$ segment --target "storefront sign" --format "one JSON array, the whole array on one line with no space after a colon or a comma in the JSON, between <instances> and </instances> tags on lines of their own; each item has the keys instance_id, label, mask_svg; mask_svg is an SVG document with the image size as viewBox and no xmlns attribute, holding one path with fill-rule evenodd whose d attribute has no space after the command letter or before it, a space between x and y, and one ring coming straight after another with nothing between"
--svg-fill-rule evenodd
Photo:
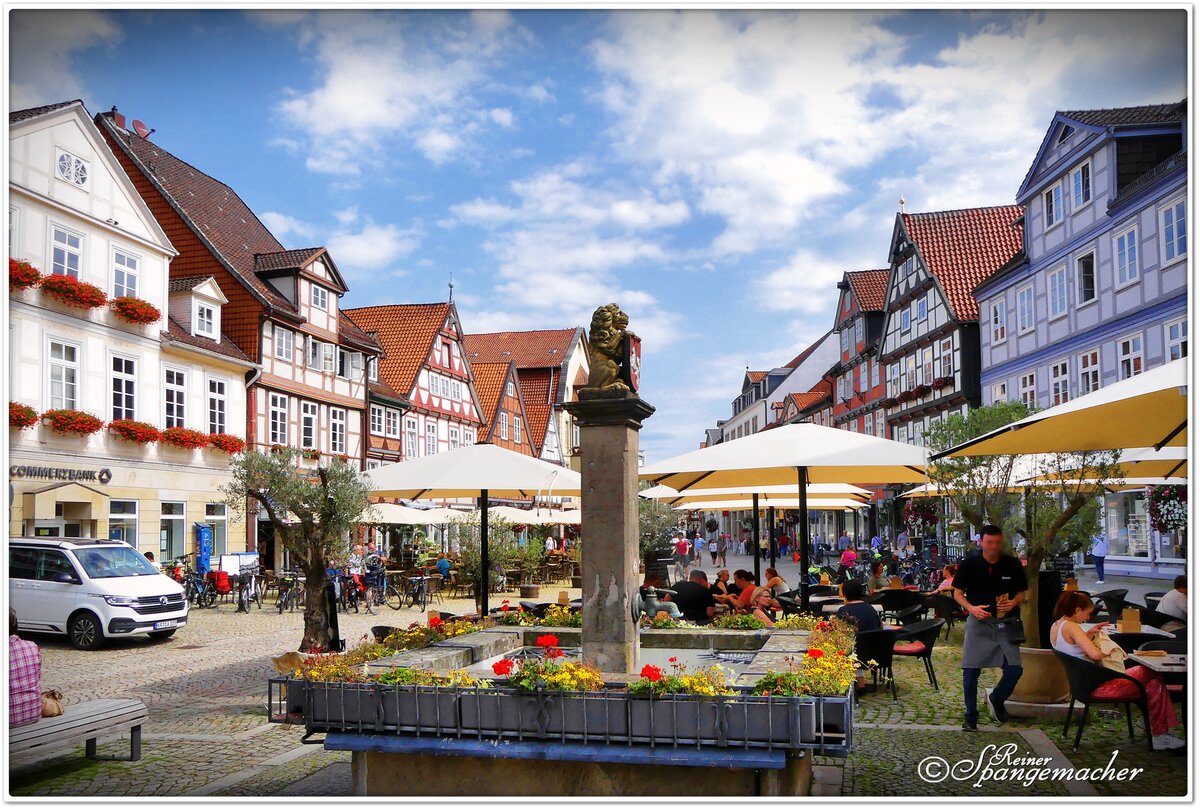
<instances>
[{"instance_id":1,"label":"storefront sign","mask_svg":"<svg viewBox=\"0 0 1200 809\"><path fill-rule=\"evenodd\" d=\"M74 469L76 468L15 465L9 467L10 479L39 479L106 484L112 480L112 471L108 468L102 468L98 470Z\"/></svg>"}]
</instances>

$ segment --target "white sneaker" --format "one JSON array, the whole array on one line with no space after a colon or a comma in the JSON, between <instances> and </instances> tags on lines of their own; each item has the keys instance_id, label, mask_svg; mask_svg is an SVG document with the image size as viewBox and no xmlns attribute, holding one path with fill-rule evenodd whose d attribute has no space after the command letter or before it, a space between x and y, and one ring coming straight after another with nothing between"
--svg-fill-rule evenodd
<instances>
[{"instance_id":1,"label":"white sneaker","mask_svg":"<svg viewBox=\"0 0 1200 809\"><path fill-rule=\"evenodd\" d=\"M1105 584L1105 581L1101 579L1096 581L1097 584L1101 584L1101 585Z\"/></svg>"},{"instance_id":2,"label":"white sneaker","mask_svg":"<svg viewBox=\"0 0 1200 809\"><path fill-rule=\"evenodd\" d=\"M1153 737L1152 743L1155 750L1166 750L1177 749L1185 746L1185 742L1182 740L1169 734L1162 734Z\"/></svg>"}]
</instances>

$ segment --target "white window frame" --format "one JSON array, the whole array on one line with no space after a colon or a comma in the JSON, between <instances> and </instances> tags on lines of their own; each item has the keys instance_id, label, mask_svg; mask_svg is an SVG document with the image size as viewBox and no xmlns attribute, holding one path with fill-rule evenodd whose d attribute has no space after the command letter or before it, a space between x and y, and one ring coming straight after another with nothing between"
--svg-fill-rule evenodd
<instances>
[{"instance_id":1,"label":"white window frame","mask_svg":"<svg viewBox=\"0 0 1200 809\"><path fill-rule=\"evenodd\" d=\"M108 379L109 383L108 402L108 410L111 420L126 419L136 419L138 411L138 374L139 358L132 355L115 352L108 352ZM115 387L118 380L131 386L131 392L119 394L128 398L132 401L129 407L121 407L122 411L128 410L128 414L124 412L118 415L115 398L118 394ZM132 372L120 371L115 370L114 363L118 360L132 364Z\"/></svg>"},{"instance_id":2,"label":"white window frame","mask_svg":"<svg viewBox=\"0 0 1200 809\"><path fill-rule=\"evenodd\" d=\"M91 177L90 162L61 147L56 147L54 169L53 173L56 179L80 188L86 188ZM66 171L69 176L64 176L63 161L64 157L68 159L69 166ZM80 172L82 168L82 179L80 179Z\"/></svg>"},{"instance_id":3,"label":"white window frame","mask_svg":"<svg viewBox=\"0 0 1200 809\"><path fill-rule=\"evenodd\" d=\"M85 264L84 260L86 245L86 237L83 233L55 222L51 221L49 229L49 249L48 253L51 273L67 275L80 280ZM77 264L74 273L67 271L60 273L56 270L55 250L62 249L64 254L64 268L68 267L69 263L66 259L70 256L75 256ZM67 243L58 241L55 237L59 231L67 237L75 237L79 242L78 247L72 247Z\"/></svg>"},{"instance_id":4,"label":"white window frame","mask_svg":"<svg viewBox=\"0 0 1200 809\"><path fill-rule=\"evenodd\" d=\"M1063 223L1065 216L1063 183L1060 181L1049 187L1042 194L1044 228L1048 232Z\"/></svg>"},{"instance_id":5,"label":"white window frame","mask_svg":"<svg viewBox=\"0 0 1200 809\"><path fill-rule=\"evenodd\" d=\"M399 438L401 434L400 431L400 411L389 407L385 412L384 419L384 427L386 436L392 438Z\"/></svg>"},{"instance_id":6,"label":"white window frame","mask_svg":"<svg viewBox=\"0 0 1200 809\"><path fill-rule=\"evenodd\" d=\"M933 380L933 373L936 366L934 355L934 350L932 346L928 346L921 349L921 361L918 374L918 384L931 385Z\"/></svg>"},{"instance_id":7,"label":"white window frame","mask_svg":"<svg viewBox=\"0 0 1200 809\"><path fill-rule=\"evenodd\" d=\"M1112 238L1114 284L1117 291L1133 285L1140 281L1140 250L1138 228L1135 224L1126 229L1114 234ZM1126 249L1122 252L1119 245L1124 241ZM1125 257L1124 266L1122 266L1122 253ZM1122 281L1122 273L1127 275ZM1132 246L1132 255L1129 251Z\"/></svg>"},{"instance_id":8,"label":"white window frame","mask_svg":"<svg viewBox=\"0 0 1200 809\"><path fill-rule=\"evenodd\" d=\"M454 450L460 448L461 445L460 440L460 430L456 427L452 425L449 429L449 446L450 450Z\"/></svg>"},{"instance_id":9,"label":"white window frame","mask_svg":"<svg viewBox=\"0 0 1200 809\"><path fill-rule=\"evenodd\" d=\"M1051 321L1059 319L1068 313L1067 268L1063 265L1049 272L1046 277L1047 288L1048 318ZM1056 283L1060 285L1061 296L1056 298ZM1056 311L1056 301L1060 302L1060 308Z\"/></svg>"},{"instance_id":10,"label":"white window frame","mask_svg":"<svg viewBox=\"0 0 1200 809\"><path fill-rule=\"evenodd\" d=\"M379 362L378 357L372 357L367 361L369 381L374 382L379 382Z\"/></svg>"},{"instance_id":11,"label":"white window frame","mask_svg":"<svg viewBox=\"0 0 1200 809\"><path fill-rule=\"evenodd\" d=\"M1145 371L1145 341L1143 333L1139 332L1126 335L1118 339L1116 343L1118 362L1118 378L1122 380L1135 376ZM1137 344L1136 351L1125 352L1125 346L1128 342L1131 347L1135 340ZM1130 373L1126 374L1126 366L1128 362Z\"/></svg>"},{"instance_id":12,"label":"white window frame","mask_svg":"<svg viewBox=\"0 0 1200 809\"><path fill-rule=\"evenodd\" d=\"M862 342L864 338L864 327L863 318L860 316L855 319L855 338L856 344Z\"/></svg>"},{"instance_id":13,"label":"white window frame","mask_svg":"<svg viewBox=\"0 0 1200 809\"><path fill-rule=\"evenodd\" d=\"M82 346L77 342L47 335L46 342L46 360L47 364L46 383L46 400L49 404L50 409L79 409L79 387L82 376ZM53 394L53 373L56 366L63 368L62 381L63 393L57 403ZM54 360L52 353L55 344L74 350L74 361L65 360L65 351L63 360ZM67 399L66 389L69 384L73 389L73 398ZM67 371L73 372L73 381L67 382Z\"/></svg>"},{"instance_id":14,"label":"white window frame","mask_svg":"<svg viewBox=\"0 0 1200 809\"><path fill-rule=\"evenodd\" d=\"M500 412L500 438L503 440L509 440L509 414L506 412Z\"/></svg>"},{"instance_id":15,"label":"white window frame","mask_svg":"<svg viewBox=\"0 0 1200 809\"><path fill-rule=\"evenodd\" d=\"M385 435L384 429L385 411L384 406L372 404L369 409L369 428L371 434L381 436Z\"/></svg>"},{"instance_id":16,"label":"white window frame","mask_svg":"<svg viewBox=\"0 0 1200 809\"><path fill-rule=\"evenodd\" d=\"M515 387L513 382L509 380L506 384L505 392L507 396L511 397L515 396Z\"/></svg>"},{"instance_id":17,"label":"white window frame","mask_svg":"<svg viewBox=\"0 0 1200 809\"><path fill-rule=\"evenodd\" d=\"M1034 285L1031 283L1016 290L1018 335L1025 334L1035 330L1037 321L1036 316L1036 297ZM1024 308L1023 297L1027 297L1028 309ZM1024 322L1026 313L1028 314L1028 323Z\"/></svg>"},{"instance_id":18,"label":"white window frame","mask_svg":"<svg viewBox=\"0 0 1200 809\"><path fill-rule=\"evenodd\" d=\"M943 377L954 378L955 370L953 338L945 338L940 341L940 362L939 375Z\"/></svg>"},{"instance_id":19,"label":"white window frame","mask_svg":"<svg viewBox=\"0 0 1200 809\"><path fill-rule=\"evenodd\" d=\"M1054 406L1068 402L1071 398L1070 389L1070 362L1068 358L1064 358L1050 364L1049 372L1050 396L1050 406Z\"/></svg>"},{"instance_id":20,"label":"white window frame","mask_svg":"<svg viewBox=\"0 0 1200 809\"><path fill-rule=\"evenodd\" d=\"M164 364L162 376L163 392L163 423L165 428L187 427L189 374L187 369ZM173 374L182 377L182 384L168 381L168 377ZM180 400L172 403L169 393L174 392L180 396ZM172 414L172 404L174 404L174 414Z\"/></svg>"},{"instance_id":21,"label":"white window frame","mask_svg":"<svg viewBox=\"0 0 1200 809\"><path fill-rule=\"evenodd\" d=\"M1187 239L1187 204L1185 198L1175 198L1160 208L1158 212L1158 218L1162 247L1161 266L1166 266L1177 262L1186 259L1187 255L1186 243ZM1182 212L1183 234L1179 234L1179 218ZM1172 219L1171 225L1166 222L1168 213ZM1174 231L1173 235L1168 237L1168 227ZM1181 242L1183 246L1182 252L1178 249Z\"/></svg>"},{"instance_id":22,"label":"white window frame","mask_svg":"<svg viewBox=\"0 0 1200 809\"><path fill-rule=\"evenodd\" d=\"M1078 384L1079 395L1082 395L1099 390L1102 385L1101 352L1096 348L1081 353L1077 356Z\"/></svg>"},{"instance_id":23,"label":"white window frame","mask_svg":"<svg viewBox=\"0 0 1200 809\"><path fill-rule=\"evenodd\" d=\"M437 454L438 448L438 434L437 423L434 421L428 421L426 425L425 445L426 455L433 455Z\"/></svg>"},{"instance_id":24,"label":"white window frame","mask_svg":"<svg viewBox=\"0 0 1200 809\"><path fill-rule=\"evenodd\" d=\"M993 403L998 402L1007 401L1007 382L994 383L992 387L992 399Z\"/></svg>"},{"instance_id":25,"label":"white window frame","mask_svg":"<svg viewBox=\"0 0 1200 809\"><path fill-rule=\"evenodd\" d=\"M886 436L885 415L883 407L875 411L875 433L876 437L883 438Z\"/></svg>"},{"instance_id":26,"label":"white window frame","mask_svg":"<svg viewBox=\"0 0 1200 809\"><path fill-rule=\"evenodd\" d=\"M331 343L321 343L322 365L321 369L323 373L334 373L336 366L336 346Z\"/></svg>"},{"instance_id":27,"label":"white window frame","mask_svg":"<svg viewBox=\"0 0 1200 809\"><path fill-rule=\"evenodd\" d=\"M991 303L990 308L990 312L992 345L998 345L1007 342L1007 308L1005 299L1002 298Z\"/></svg>"},{"instance_id":28,"label":"white window frame","mask_svg":"<svg viewBox=\"0 0 1200 809\"><path fill-rule=\"evenodd\" d=\"M1164 350L1165 360L1168 362L1188 356L1187 348L1188 334L1188 324L1187 317L1164 323ZM1173 356L1173 349L1178 347L1182 348L1178 356ZM1179 332L1175 335L1171 335L1173 328Z\"/></svg>"},{"instance_id":29,"label":"white window frame","mask_svg":"<svg viewBox=\"0 0 1200 809\"><path fill-rule=\"evenodd\" d=\"M915 320L919 322L925 321L928 316L928 293L927 293L917 298L914 304L916 308L916 315Z\"/></svg>"},{"instance_id":30,"label":"white window frame","mask_svg":"<svg viewBox=\"0 0 1200 809\"><path fill-rule=\"evenodd\" d=\"M192 313L193 335L219 341L220 326L219 328L220 307L209 301L193 297L192 302ZM201 324L207 322L209 329L202 329ZM206 309L210 316L206 319L203 314Z\"/></svg>"},{"instance_id":31,"label":"white window frame","mask_svg":"<svg viewBox=\"0 0 1200 809\"><path fill-rule=\"evenodd\" d=\"M911 326L912 314L909 306L905 306L900 310L901 332L906 332L911 330Z\"/></svg>"},{"instance_id":32,"label":"white window frame","mask_svg":"<svg viewBox=\"0 0 1200 809\"><path fill-rule=\"evenodd\" d=\"M293 331L277 324L273 324L273 356L277 359L283 360L289 363L294 362L294 342L295 336Z\"/></svg>"},{"instance_id":33,"label":"white window frame","mask_svg":"<svg viewBox=\"0 0 1200 809\"><path fill-rule=\"evenodd\" d=\"M324 343L310 336L306 336L305 364L308 369L319 371L323 370L323 357L324 355L322 347Z\"/></svg>"},{"instance_id":34,"label":"white window frame","mask_svg":"<svg viewBox=\"0 0 1200 809\"><path fill-rule=\"evenodd\" d=\"M411 458L419 457L419 440L418 421L414 418L406 418L404 438L405 442L405 453L406 457Z\"/></svg>"},{"instance_id":35,"label":"white window frame","mask_svg":"<svg viewBox=\"0 0 1200 809\"><path fill-rule=\"evenodd\" d=\"M1078 211L1090 205L1095 196L1092 182L1093 176L1091 158L1085 160L1072 169L1070 173L1071 196L1073 201L1073 210ZM1085 170L1087 175L1086 192L1086 198L1082 198L1084 189L1082 181L1082 177Z\"/></svg>"},{"instance_id":36,"label":"white window frame","mask_svg":"<svg viewBox=\"0 0 1200 809\"><path fill-rule=\"evenodd\" d=\"M514 414L513 419L513 442L517 444L522 444L522 422L520 416Z\"/></svg>"},{"instance_id":37,"label":"white window frame","mask_svg":"<svg viewBox=\"0 0 1200 809\"><path fill-rule=\"evenodd\" d=\"M140 278L140 271L142 260L141 255L124 247L113 245L110 252L110 261L112 274L110 287L112 291L112 297L137 297ZM118 284L118 274L123 274L125 278L124 284ZM118 265L118 257L128 263L122 265ZM133 261L133 267L128 266L129 261ZM132 279L132 285L128 282Z\"/></svg>"},{"instance_id":38,"label":"white window frame","mask_svg":"<svg viewBox=\"0 0 1200 809\"><path fill-rule=\"evenodd\" d=\"M9 205L8 231L9 235L9 254L10 258L15 258L21 255L19 246L20 236L20 231L21 209L15 205Z\"/></svg>"},{"instance_id":39,"label":"white window frame","mask_svg":"<svg viewBox=\"0 0 1200 809\"><path fill-rule=\"evenodd\" d=\"M1098 298L1098 282L1096 270L1096 252L1092 250L1075 257L1074 261L1076 286L1076 306L1081 307L1090 305L1096 302ZM1082 297L1084 290L1082 261L1091 258L1091 283L1092 297L1085 300Z\"/></svg>"},{"instance_id":40,"label":"white window frame","mask_svg":"<svg viewBox=\"0 0 1200 809\"><path fill-rule=\"evenodd\" d=\"M1019 400L1031 408L1037 406L1037 376L1036 369L1027 373L1024 373L1019 376Z\"/></svg>"},{"instance_id":41,"label":"white window frame","mask_svg":"<svg viewBox=\"0 0 1200 809\"><path fill-rule=\"evenodd\" d=\"M840 349L844 354L849 352L849 328L844 328L839 331L840 345Z\"/></svg>"},{"instance_id":42,"label":"white window frame","mask_svg":"<svg viewBox=\"0 0 1200 809\"><path fill-rule=\"evenodd\" d=\"M225 377L208 376L206 380L206 405L207 425L209 434L222 434L226 433L228 426L229 406L228 408L230 383ZM219 390L214 390L214 386L219 386Z\"/></svg>"},{"instance_id":43,"label":"white window frame","mask_svg":"<svg viewBox=\"0 0 1200 809\"><path fill-rule=\"evenodd\" d=\"M316 402L300 401L300 449L320 450L319 417L320 408Z\"/></svg>"},{"instance_id":44,"label":"white window frame","mask_svg":"<svg viewBox=\"0 0 1200 809\"><path fill-rule=\"evenodd\" d=\"M343 455L347 453L348 438L347 433L347 411L343 408L337 408L329 407L329 443L330 453L337 455Z\"/></svg>"},{"instance_id":45,"label":"white window frame","mask_svg":"<svg viewBox=\"0 0 1200 809\"><path fill-rule=\"evenodd\" d=\"M268 391L267 435L270 444L286 446L290 445L290 400L288 395ZM281 418L277 419L281 413ZM281 431L277 430L277 426Z\"/></svg>"},{"instance_id":46,"label":"white window frame","mask_svg":"<svg viewBox=\"0 0 1200 809\"><path fill-rule=\"evenodd\" d=\"M329 293L327 289L315 283L310 283L311 289L311 303L314 308L324 312L328 312Z\"/></svg>"}]
</instances>

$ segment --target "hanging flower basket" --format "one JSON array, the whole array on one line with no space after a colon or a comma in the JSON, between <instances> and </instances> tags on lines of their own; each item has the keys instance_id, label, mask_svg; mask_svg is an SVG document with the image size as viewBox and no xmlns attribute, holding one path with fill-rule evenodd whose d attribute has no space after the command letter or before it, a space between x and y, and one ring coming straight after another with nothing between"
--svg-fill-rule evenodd
<instances>
[{"instance_id":1,"label":"hanging flower basket","mask_svg":"<svg viewBox=\"0 0 1200 809\"><path fill-rule=\"evenodd\" d=\"M705 526L706 530L710 533L715 532L719 529L719 522L714 518L710 518L706 521Z\"/></svg>"},{"instance_id":2,"label":"hanging flower basket","mask_svg":"<svg viewBox=\"0 0 1200 809\"><path fill-rule=\"evenodd\" d=\"M41 273L27 261L10 258L10 290L19 291L35 287L41 283L42 279Z\"/></svg>"},{"instance_id":3,"label":"hanging flower basket","mask_svg":"<svg viewBox=\"0 0 1200 809\"><path fill-rule=\"evenodd\" d=\"M109 423L108 430L123 439L130 442L144 445L158 441L161 435L159 430L153 425L143 422L130 419L119 419Z\"/></svg>"},{"instance_id":4,"label":"hanging flower basket","mask_svg":"<svg viewBox=\"0 0 1200 809\"><path fill-rule=\"evenodd\" d=\"M318 450L314 449L306 449L301 452L304 459L311 460L319 460L321 454Z\"/></svg>"},{"instance_id":5,"label":"hanging flower basket","mask_svg":"<svg viewBox=\"0 0 1200 809\"><path fill-rule=\"evenodd\" d=\"M85 436L93 434L103 429L104 422L92 414L77 410L69 409L56 409L46 411L40 415L42 419L55 433L62 435L74 435Z\"/></svg>"},{"instance_id":6,"label":"hanging flower basket","mask_svg":"<svg viewBox=\"0 0 1200 809\"><path fill-rule=\"evenodd\" d=\"M928 385L922 384L915 387L912 392L914 398L921 398L927 395L931 392L931 387Z\"/></svg>"},{"instance_id":7,"label":"hanging flower basket","mask_svg":"<svg viewBox=\"0 0 1200 809\"><path fill-rule=\"evenodd\" d=\"M145 325L157 322L161 319L161 311L152 304L142 299L130 296L124 296L113 299L109 305L120 318L134 324Z\"/></svg>"},{"instance_id":8,"label":"hanging flower basket","mask_svg":"<svg viewBox=\"0 0 1200 809\"><path fill-rule=\"evenodd\" d=\"M9 402L10 429L22 430L35 425L38 420L38 414L35 409L25 404L14 402Z\"/></svg>"},{"instance_id":9,"label":"hanging flower basket","mask_svg":"<svg viewBox=\"0 0 1200 809\"><path fill-rule=\"evenodd\" d=\"M1149 519L1151 527L1160 534L1179 529L1186 529L1188 521L1187 494L1187 485L1164 485L1160 486L1149 486L1146 491L1148 502Z\"/></svg>"},{"instance_id":10,"label":"hanging flower basket","mask_svg":"<svg viewBox=\"0 0 1200 809\"><path fill-rule=\"evenodd\" d=\"M174 427L162 431L160 441L185 450L193 450L206 446L209 441L209 436L194 430L186 428Z\"/></svg>"},{"instance_id":11,"label":"hanging flower basket","mask_svg":"<svg viewBox=\"0 0 1200 809\"><path fill-rule=\"evenodd\" d=\"M55 274L46 276L41 281L41 289L47 294L64 305L76 308L85 309L97 308L106 305L107 297L103 290L91 284L80 281L72 276Z\"/></svg>"},{"instance_id":12,"label":"hanging flower basket","mask_svg":"<svg viewBox=\"0 0 1200 809\"><path fill-rule=\"evenodd\" d=\"M229 454L236 454L245 450L246 442L239 437L232 435L219 433L217 434L211 434L208 438L208 445L213 448Z\"/></svg>"},{"instance_id":13,"label":"hanging flower basket","mask_svg":"<svg viewBox=\"0 0 1200 809\"><path fill-rule=\"evenodd\" d=\"M904 522L912 532L921 535L933 529L937 524L939 520L937 509L931 500L927 498L917 498L906 501L903 511Z\"/></svg>"}]
</instances>

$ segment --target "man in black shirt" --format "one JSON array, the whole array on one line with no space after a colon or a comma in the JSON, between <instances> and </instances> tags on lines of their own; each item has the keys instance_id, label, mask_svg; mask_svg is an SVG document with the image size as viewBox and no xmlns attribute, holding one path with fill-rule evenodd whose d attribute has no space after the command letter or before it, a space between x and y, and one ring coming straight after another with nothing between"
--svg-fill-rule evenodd
<instances>
[{"instance_id":1,"label":"man in black shirt","mask_svg":"<svg viewBox=\"0 0 1200 809\"><path fill-rule=\"evenodd\" d=\"M688 581L676 583L673 587L675 594L672 598L673 603L677 605L685 619L698 623L706 623L710 621L715 613L716 602L709 588L707 577L703 570L693 570L690 574Z\"/></svg>"},{"instance_id":2,"label":"man in black shirt","mask_svg":"<svg viewBox=\"0 0 1200 809\"><path fill-rule=\"evenodd\" d=\"M1017 558L1002 553L1003 539L1002 530L992 524L983 527L981 542L982 554L964 558L959 566L953 582L955 601L970 614L966 624L962 660L965 708L964 730L976 731L978 718L977 691L981 668L1001 667L1003 675L989 698L999 721L1004 722L1010 718L1003 704L1014 690L1023 672L1020 660L1019 643L1023 640L1018 609L1027 591L1025 569Z\"/></svg>"}]
</instances>

